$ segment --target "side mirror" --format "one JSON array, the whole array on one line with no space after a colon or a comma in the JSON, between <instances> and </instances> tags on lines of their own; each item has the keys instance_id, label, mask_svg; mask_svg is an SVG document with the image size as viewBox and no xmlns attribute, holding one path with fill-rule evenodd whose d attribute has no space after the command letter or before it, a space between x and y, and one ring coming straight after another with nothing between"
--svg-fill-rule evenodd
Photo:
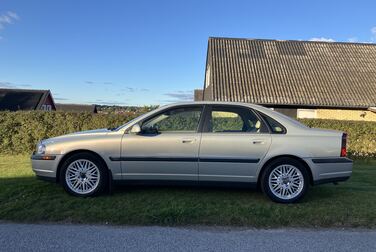
<instances>
[{"instance_id":1,"label":"side mirror","mask_svg":"<svg viewBox=\"0 0 376 252\"><path fill-rule=\"evenodd\" d=\"M140 133L141 132L141 128L139 124L134 124L136 125L133 125L130 131L131 133L136 134Z\"/></svg>"}]
</instances>

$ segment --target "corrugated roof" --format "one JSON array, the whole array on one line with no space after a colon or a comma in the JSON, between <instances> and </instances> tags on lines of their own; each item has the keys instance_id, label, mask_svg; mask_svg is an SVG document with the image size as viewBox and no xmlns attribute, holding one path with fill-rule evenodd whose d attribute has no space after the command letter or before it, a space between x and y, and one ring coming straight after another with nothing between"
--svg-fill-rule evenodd
<instances>
[{"instance_id":1,"label":"corrugated roof","mask_svg":"<svg viewBox=\"0 0 376 252\"><path fill-rule=\"evenodd\" d=\"M334 107L365 108L376 106L376 44L350 43L337 43L302 41L287 41L248 39L216 38L209 38L207 60L204 99L220 101L234 101L247 102L265 105L299 106L316 107Z\"/></svg>"},{"instance_id":2,"label":"corrugated roof","mask_svg":"<svg viewBox=\"0 0 376 252\"><path fill-rule=\"evenodd\" d=\"M51 92L48 90L37 90L15 89L0 89L0 110L7 110L11 111L24 110L33 110L40 109L40 107Z\"/></svg>"}]
</instances>

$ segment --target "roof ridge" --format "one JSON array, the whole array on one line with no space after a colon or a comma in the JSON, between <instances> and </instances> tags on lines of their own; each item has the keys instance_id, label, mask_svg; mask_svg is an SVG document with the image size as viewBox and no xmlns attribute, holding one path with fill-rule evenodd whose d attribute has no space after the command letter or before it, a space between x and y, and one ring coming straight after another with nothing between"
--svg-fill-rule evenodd
<instances>
[{"instance_id":1,"label":"roof ridge","mask_svg":"<svg viewBox=\"0 0 376 252\"><path fill-rule=\"evenodd\" d=\"M256 41L260 41L279 42L292 42L311 43L316 43L335 44L339 44L358 45L363 45L376 46L376 43L360 42L352 42L336 41L330 42L332 41L320 41L300 40L284 40L272 39L252 38L243 38L223 37L214 37L210 36L208 40L210 43L210 40L216 39L227 40L239 40Z\"/></svg>"},{"instance_id":2,"label":"roof ridge","mask_svg":"<svg viewBox=\"0 0 376 252\"><path fill-rule=\"evenodd\" d=\"M48 89L42 90L44 89L27 89L11 88L0 88L0 91L11 91L26 92L50 92L50 90Z\"/></svg>"}]
</instances>

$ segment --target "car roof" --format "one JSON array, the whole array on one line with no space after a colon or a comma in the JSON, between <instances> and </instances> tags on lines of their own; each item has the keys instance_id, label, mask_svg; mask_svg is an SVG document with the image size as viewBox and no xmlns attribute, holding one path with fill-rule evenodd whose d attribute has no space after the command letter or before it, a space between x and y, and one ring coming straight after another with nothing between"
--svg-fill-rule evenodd
<instances>
[{"instance_id":1,"label":"car roof","mask_svg":"<svg viewBox=\"0 0 376 252\"><path fill-rule=\"evenodd\" d=\"M137 121L160 111L171 108L180 106L199 105L236 105L251 108L263 113L272 118L280 123L289 130L293 128L298 129L306 129L307 127L299 122L285 115L268 108L258 105L249 103L235 102L210 101L193 101L191 102L182 102L167 104L145 114L139 117ZM125 128L128 123L119 128Z\"/></svg>"},{"instance_id":2,"label":"car roof","mask_svg":"<svg viewBox=\"0 0 376 252\"><path fill-rule=\"evenodd\" d=\"M180 102L167 104L162 107L170 107L182 105L238 105L252 107L263 107L255 104L238 102L232 102L214 101L193 101L191 102Z\"/></svg>"},{"instance_id":3,"label":"car roof","mask_svg":"<svg viewBox=\"0 0 376 252\"><path fill-rule=\"evenodd\" d=\"M234 102L212 101L193 101L191 102L186 102L172 103L161 107L159 108L163 109L176 106L195 105L235 105L247 107L254 109L267 115L271 117L279 122L283 125L288 128L292 127L297 128L304 129L308 127L292 118L271 109L263 106L250 103Z\"/></svg>"}]
</instances>

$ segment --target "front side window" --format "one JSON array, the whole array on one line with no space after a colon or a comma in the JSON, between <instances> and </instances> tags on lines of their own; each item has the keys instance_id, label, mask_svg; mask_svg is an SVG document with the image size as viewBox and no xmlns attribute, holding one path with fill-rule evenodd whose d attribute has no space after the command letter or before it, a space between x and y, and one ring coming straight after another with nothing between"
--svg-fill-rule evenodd
<instances>
[{"instance_id":1,"label":"front side window","mask_svg":"<svg viewBox=\"0 0 376 252\"><path fill-rule=\"evenodd\" d=\"M142 131L145 133L153 133L176 132L196 132L198 128L199 123L202 111L202 107L182 107L184 108L179 108L168 110L148 120L142 124Z\"/></svg>"},{"instance_id":2,"label":"front side window","mask_svg":"<svg viewBox=\"0 0 376 252\"><path fill-rule=\"evenodd\" d=\"M239 107L219 107L213 106L210 119L209 126L209 132L219 133L230 132L242 132L257 133L261 133L268 132L264 125L260 120L250 109Z\"/></svg>"}]
</instances>

